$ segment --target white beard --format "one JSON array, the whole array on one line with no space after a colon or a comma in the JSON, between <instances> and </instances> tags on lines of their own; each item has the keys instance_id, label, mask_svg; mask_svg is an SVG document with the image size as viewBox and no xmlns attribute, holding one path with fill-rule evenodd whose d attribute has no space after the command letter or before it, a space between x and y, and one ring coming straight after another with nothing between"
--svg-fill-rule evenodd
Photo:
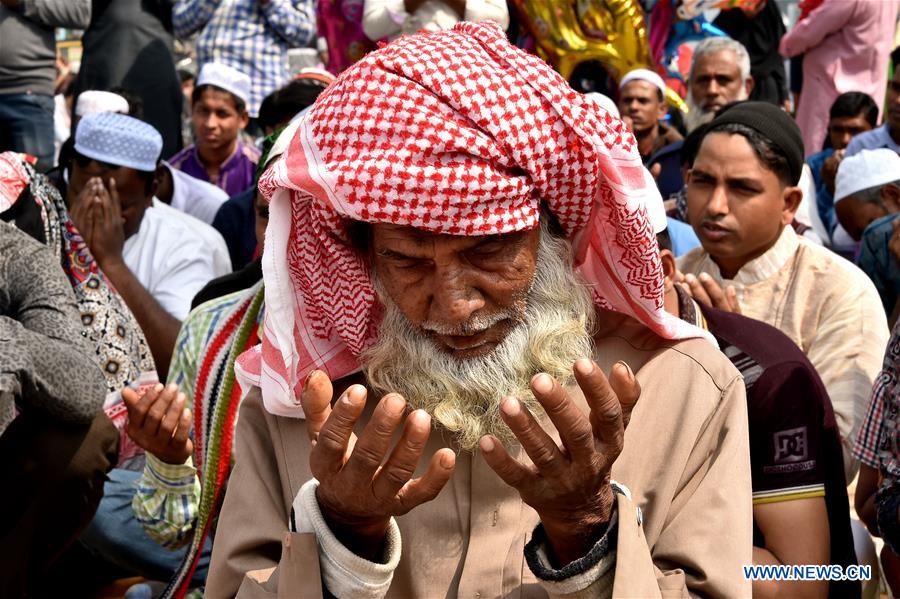
<instances>
[{"instance_id":1,"label":"white beard","mask_svg":"<svg viewBox=\"0 0 900 599\"><path fill-rule=\"evenodd\" d=\"M470 359L456 358L441 348L424 332L413 326L397 306L387 296L376 277L375 285L385 309L376 344L360 357L369 384L379 393L397 392L405 398L413 409L425 409L440 426L454 434L460 448L472 450L484 434L491 434L508 443L515 438L500 417L500 401L507 396L515 396L537 415L543 412L530 390L530 380L537 373L546 372L565 385L573 380L573 362L580 357L592 357L594 308L589 289L573 271L570 246L567 241L552 236L542 228L533 285L525 297L505 313L480 316L461 327L472 334L506 318L518 323L490 354Z\"/></svg>"},{"instance_id":2,"label":"white beard","mask_svg":"<svg viewBox=\"0 0 900 599\"><path fill-rule=\"evenodd\" d=\"M685 101L688 107L688 112L685 116L685 126L688 133L692 132L696 128L711 121L715 116L715 111L705 111L695 100L690 89L690 85L688 85L688 93ZM737 98L732 101L743 101L748 99L749 97L744 86L742 86Z\"/></svg>"}]
</instances>

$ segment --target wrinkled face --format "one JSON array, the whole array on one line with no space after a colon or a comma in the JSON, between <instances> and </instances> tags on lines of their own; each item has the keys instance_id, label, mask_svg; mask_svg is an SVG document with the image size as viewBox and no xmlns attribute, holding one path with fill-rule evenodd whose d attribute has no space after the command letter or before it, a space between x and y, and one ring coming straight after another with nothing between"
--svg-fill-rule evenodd
<instances>
[{"instance_id":1,"label":"wrinkled face","mask_svg":"<svg viewBox=\"0 0 900 599\"><path fill-rule=\"evenodd\" d=\"M794 201L786 202L786 193L796 191L796 187L784 188L775 173L764 166L745 137L740 135L717 132L705 136L689 176L687 195L689 219L703 246L729 278L745 264L768 250L777 240L784 226L791 224L796 206Z\"/></svg>"},{"instance_id":2,"label":"wrinkled face","mask_svg":"<svg viewBox=\"0 0 900 599\"><path fill-rule=\"evenodd\" d=\"M849 117L834 117L829 120L828 131L832 147L836 150L843 149L847 147L854 136L860 133L870 130L872 128L863 114L858 115Z\"/></svg>"},{"instance_id":3,"label":"wrinkled face","mask_svg":"<svg viewBox=\"0 0 900 599\"><path fill-rule=\"evenodd\" d=\"M900 134L900 69L895 69L892 80L888 82L887 103L887 111L886 120L892 132L896 134Z\"/></svg>"},{"instance_id":4,"label":"wrinkled face","mask_svg":"<svg viewBox=\"0 0 900 599\"><path fill-rule=\"evenodd\" d=\"M835 214L839 222L855 242L860 240L865 229L874 221L887 215L889 211L882 202L864 201L856 197L851 196L843 199L835 204Z\"/></svg>"},{"instance_id":5,"label":"wrinkled face","mask_svg":"<svg viewBox=\"0 0 900 599\"><path fill-rule=\"evenodd\" d=\"M196 143L200 151L209 150L220 150L227 147L234 143L240 130L247 125L248 117L246 111L238 112L234 99L230 93L222 90L206 87L192 107L192 122L196 137Z\"/></svg>"},{"instance_id":6,"label":"wrinkled face","mask_svg":"<svg viewBox=\"0 0 900 599\"><path fill-rule=\"evenodd\" d=\"M659 89L649 82L634 80L623 86L620 92L619 107L621 115L629 117L632 123L632 131L637 132L647 131L657 124L657 122L665 116L667 109L666 105L660 98Z\"/></svg>"},{"instance_id":7,"label":"wrinkled face","mask_svg":"<svg viewBox=\"0 0 900 599\"><path fill-rule=\"evenodd\" d=\"M374 269L387 294L414 327L433 340L440 348L460 359L482 356L490 353L523 318L526 297L534 276L540 232L538 228L528 231L498 235L475 237L443 235L425 232L410 227L382 224L372 226L371 250Z\"/></svg>"},{"instance_id":8,"label":"wrinkled face","mask_svg":"<svg viewBox=\"0 0 900 599\"><path fill-rule=\"evenodd\" d=\"M690 90L693 100L704 113L713 113L732 101L745 100L749 95L748 85L742 78L737 58L731 50L724 50L719 52L704 55L695 60L693 67L690 82Z\"/></svg>"},{"instance_id":9,"label":"wrinkled face","mask_svg":"<svg viewBox=\"0 0 900 599\"><path fill-rule=\"evenodd\" d=\"M147 193L146 182L142 173L134 169L113 165L87 158L76 153L72 164L67 193L67 201L71 209L72 202L77 202L79 195L89 180L95 177L100 177L109 192L109 178L115 179L124 222L123 226L126 239L138 232L146 209L152 204L153 193Z\"/></svg>"}]
</instances>

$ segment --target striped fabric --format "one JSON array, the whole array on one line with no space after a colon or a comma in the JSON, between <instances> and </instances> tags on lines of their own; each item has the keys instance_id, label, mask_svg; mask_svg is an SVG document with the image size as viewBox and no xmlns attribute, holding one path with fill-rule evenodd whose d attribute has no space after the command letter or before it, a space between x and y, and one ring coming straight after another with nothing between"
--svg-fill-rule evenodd
<instances>
[{"instance_id":1,"label":"striped fabric","mask_svg":"<svg viewBox=\"0 0 900 599\"><path fill-rule=\"evenodd\" d=\"M825 491L824 483L820 483L772 490L753 492L753 504L755 505L818 497L825 497Z\"/></svg>"}]
</instances>

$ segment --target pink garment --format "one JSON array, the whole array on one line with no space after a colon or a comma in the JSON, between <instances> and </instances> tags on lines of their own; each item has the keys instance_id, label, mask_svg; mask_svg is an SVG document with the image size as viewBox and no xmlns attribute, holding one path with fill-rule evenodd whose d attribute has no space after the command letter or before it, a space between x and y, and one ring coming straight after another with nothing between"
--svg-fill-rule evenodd
<instances>
[{"instance_id":1,"label":"pink garment","mask_svg":"<svg viewBox=\"0 0 900 599\"><path fill-rule=\"evenodd\" d=\"M510 45L503 30L493 22L461 22L448 31L411 34L369 54L340 75L297 124L288 148L263 175L258 186L271 201L263 263L266 292L266 313L261 346L242 355L235 366L239 381L261 386L265 407L277 416L302 417L298 390L311 370L322 367L333 380L359 370L357 355L375 340L380 310L365 261L351 248L346 220L400 224L446 234L476 236L527 230L537 227L541 201L545 202L572 240L577 268L593 287L595 303L632 316L664 338L710 337L706 332L666 313L663 307L663 274L647 204L659 201L658 191L643 165L631 132L593 101L576 92L542 60Z\"/></svg>"},{"instance_id":2,"label":"pink garment","mask_svg":"<svg viewBox=\"0 0 900 599\"><path fill-rule=\"evenodd\" d=\"M778 52L789 58L804 53L802 91L796 119L803 135L806 156L821 151L825 138L830 107L839 94L856 90L869 94L879 106L883 103L886 89L888 63L896 25L899 0L826 0L782 38Z\"/></svg>"},{"instance_id":3,"label":"pink garment","mask_svg":"<svg viewBox=\"0 0 900 599\"><path fill-rule=\"evenodd\" d=\"M375 48L375 44L364 34L361 23L364 5L364 0L319 0L316 4L319 37L326 39L328 50L328 62L325 68L333 74L338 74L360 59L368 52Z\"/></svg>"}]
</instances>

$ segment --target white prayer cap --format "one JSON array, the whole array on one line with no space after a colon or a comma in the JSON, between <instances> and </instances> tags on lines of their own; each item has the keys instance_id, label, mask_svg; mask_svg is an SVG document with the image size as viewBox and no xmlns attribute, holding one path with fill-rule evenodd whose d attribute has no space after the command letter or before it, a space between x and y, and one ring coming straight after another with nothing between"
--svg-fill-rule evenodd
<instances>
[{"instance_id":1,"label":"white prayer cap","mask_svg":"<svg viewBox=\"0 0 900 599\"><path fill-rule=\"evenodd\" d=\"M836 176L834 200L836 203L858 192L875 187L879 187L900 180L900 156L891 149L882 148L873 150L864 150L852 156L846 157L841 160Z\"/></svg>"},{"instance_id":2,"label":"white prayer cap","mask_svg":"<svg viewBox=\"0 0 900 599\"><path fill-rule=\"evenodd\" d=\"M225 90L233 94L245 103L249 103L251 81L250 77L236 69L227 65L219 63L210 62L203 65L200 71L195 85L198 87L205 85L211 85Z\"/></svg>"},{"instance_id":3,"label":"white prayer cap","mask_svg":"<svg viewBox=\"0 0 900 599\"><path fill-rule=\"evenodd\" d=\"M666 93L666 86L661 76L650 70L641 68L630 71L621 79L619 86L620 91L627 83L634 81L645 81L657 87L664 98Z\"/></svg>"},{"instance_id":4,"label":"white prayer cap","mask_svg":"<svg viewBox=\"0 0 900 599\"><path fill-rule=\"evenodd\" d=\"M126 114L129 112L129 105L126 99L120 95L108 91L88 90L79 94L75 109L75 115L81 117L91 114L101 112L110 112Z\"/></svg>"},{"instance_id":5,"label":"white prayer cap","mask_svg":"<svg viewBox=\"0 0 900 599\"><path fill-rule=\"evenodd\" d=\"M611 115L617 118L620 118L620 113L614 101L607 96L596 92L589 92L584 95L602 107Z\"/></svg>"},{"instance_id":6,"label":"white prayer cap","mask_svg":"<svg viewBox=\"0 0 900 599\"><path fill-rule=\"evenodd\" d=\"M130 116L107 112L88 114L78 123L75 138L75 150L82 155L95 160L147 172L155 171L162 148L163 140L158 131L150 125Z\"/></svg>"}]
</instances>

